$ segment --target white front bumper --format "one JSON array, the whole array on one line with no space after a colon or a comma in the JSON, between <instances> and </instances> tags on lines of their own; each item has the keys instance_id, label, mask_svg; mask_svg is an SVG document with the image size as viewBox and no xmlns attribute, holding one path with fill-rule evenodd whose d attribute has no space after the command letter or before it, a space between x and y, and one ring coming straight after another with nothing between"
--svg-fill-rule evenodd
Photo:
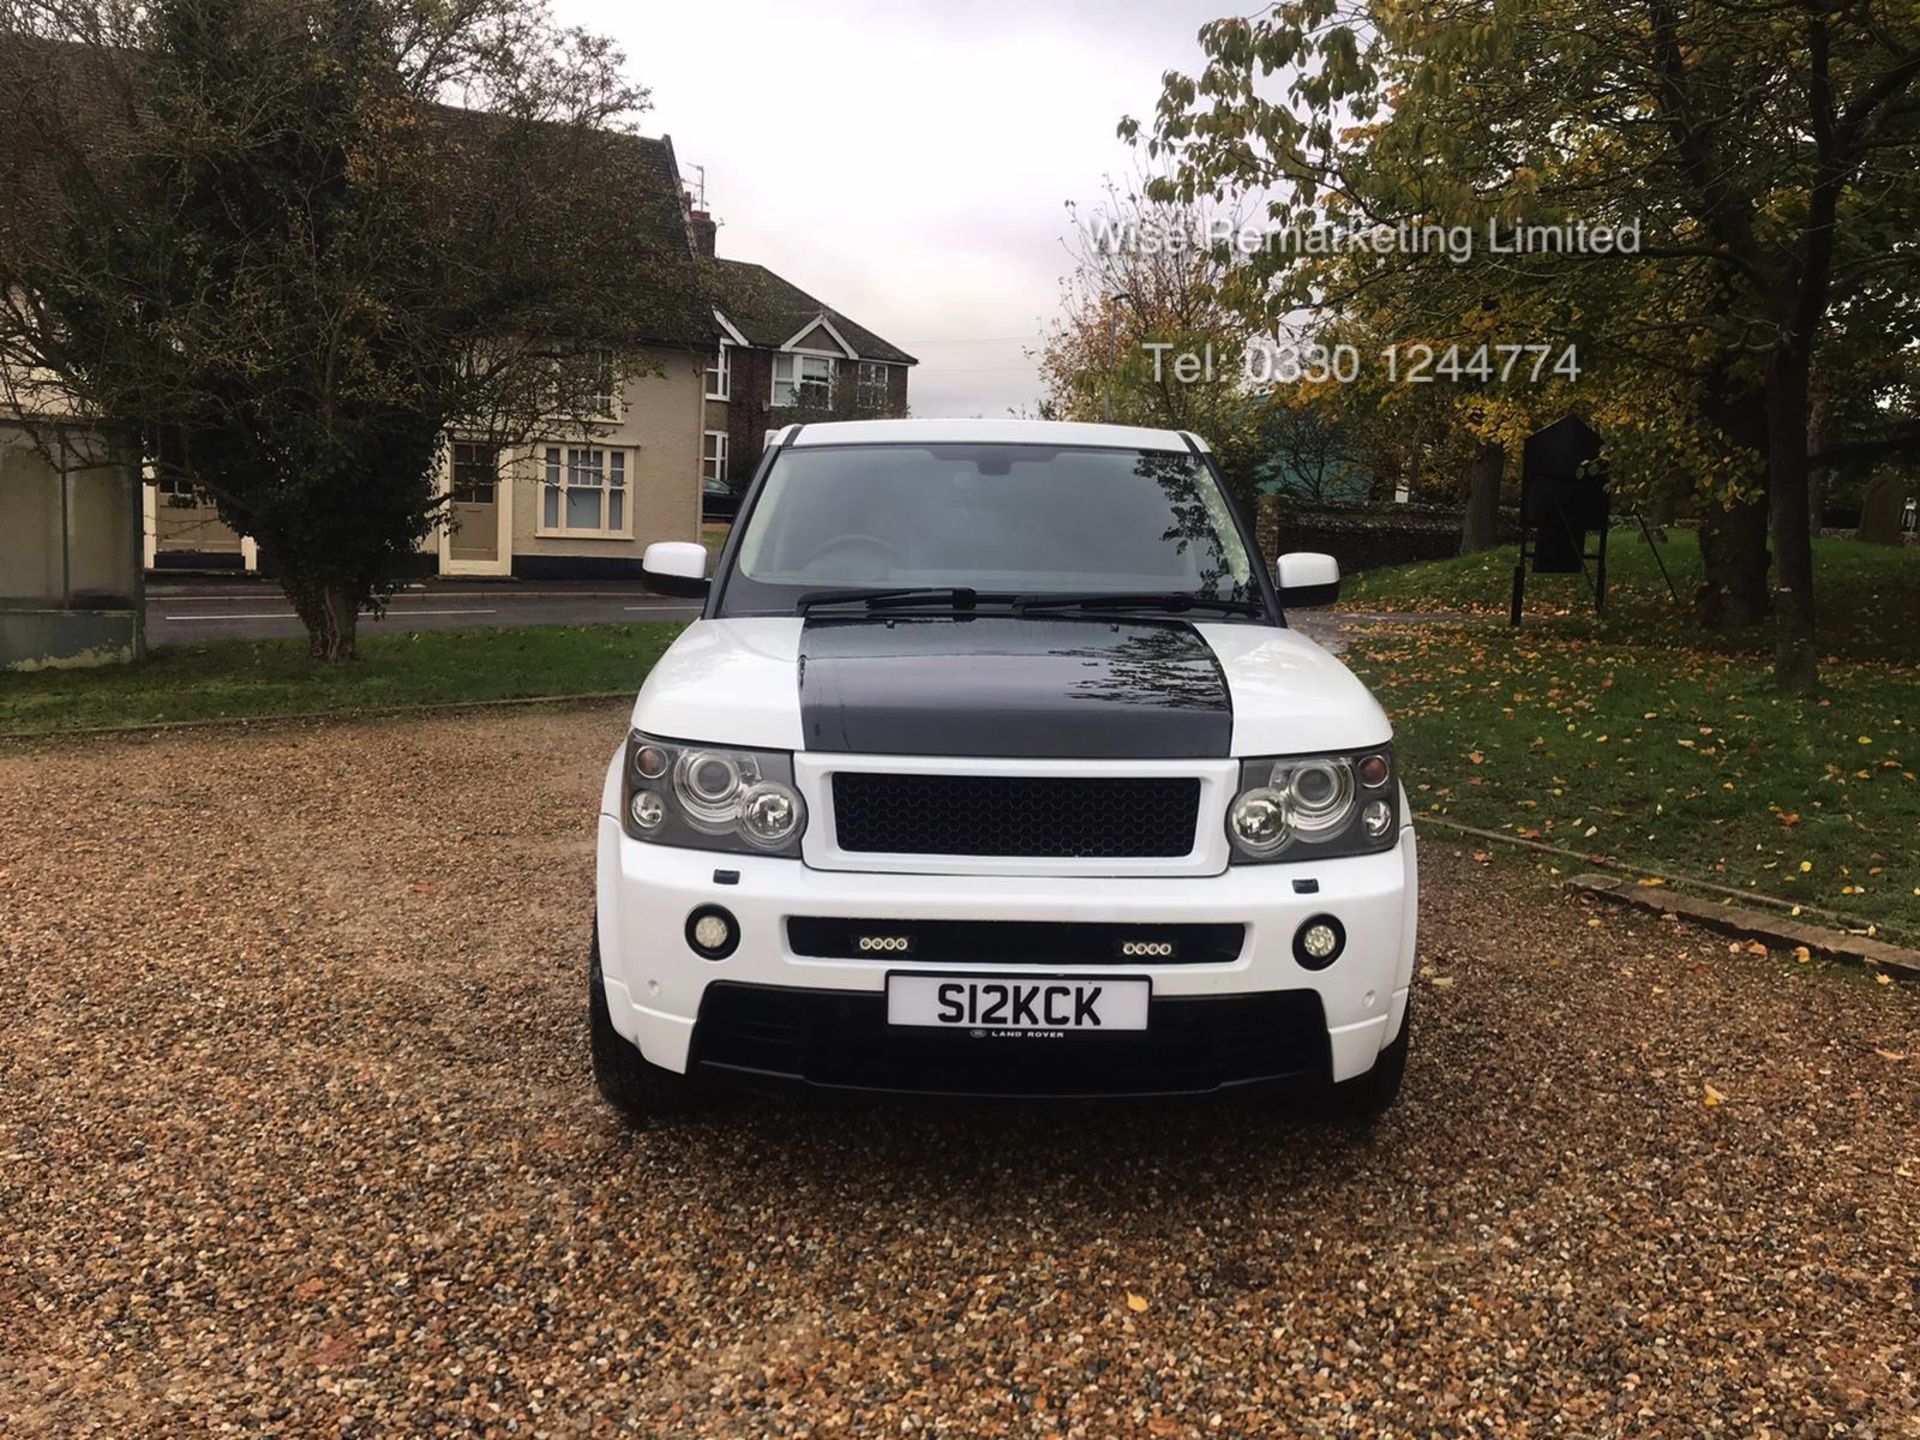
<instances>
[{"instance_id":1,"label":"white front bumper","mask_svg":"<svg viewBox=\"0 0 1920 1440\"><path fill-rule=\"evenodd\" d=\"M882 992L888 971L916 969L912 961L823 959L797 956L786 945L788 916L1013 921L1242 924L1248 933L1239 959L1226 964L1117 965L1111 972L1150 976L1156 997L1244 994L1303 989L1318 992L1327 1018L1333 1080L1364 1074L1402 1025L1415 952L1417 873L1413 829L1403 828L1396 849L1376 855L1307 863L1230 867L1217 875L1164 877L998 877L821 871L794 860L673 848L632 841L610 814L599 822L597 908L602 963L612 1024L656 1066L685 1072L703 993L714 980L844 991ZM708 961L691 950L684 936L688 913L706 903L724 906L738 920L740 944L725 960ZM1303 921L1316 914L1334 914L1348 932L1344 953L1325 971L1307 971L1292 956L1293 936ZM1033 967L998 965L985 956L968 971L1030 973ZM1295 881L1317 881L1316 893L1296 893ZM715 871L738 872L738 883L720 884Z\"/></svg>"}]
</instances>

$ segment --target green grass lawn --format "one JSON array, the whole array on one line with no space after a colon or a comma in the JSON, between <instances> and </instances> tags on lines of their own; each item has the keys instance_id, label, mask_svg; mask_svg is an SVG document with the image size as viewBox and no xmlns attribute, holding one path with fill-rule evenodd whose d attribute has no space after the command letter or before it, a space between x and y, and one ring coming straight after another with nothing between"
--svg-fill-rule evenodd
<instances>
[{"instance_id":1,"label":"green grass lawn","mask_svg":"<svg viewBox=\"0 0 1920 1440\"><path fill-rule=\"evenodd\" d=\"M1800 700L1777 693L1768 675L1769 626L1731 637L1704 635L1675 614L1646 547L1638 538L1617 538L1615 607L1604 622L1593 619L1578 577L1530 577L1528 622L1516 632L1503 620L1513 551L1369 573L1349 591L1354 607L1485 614L1460 625L1384 625L1360 632L1347 657L1394 717L1404 774L1417 811L1872 920L1897 937L1920 942L1920 739L1920 552L1823 541L1816 559L1826 661L1821 695ZM1662 551L1687 596L1700 573L1693 537L1676 534Z\"/></svg>"},{"instance_id":2,"label":"green grass lawn","mask_svg":"<svg viewBox=\"0 0 1920 1440\"><path fill-rule=\"evenodd\" d=\"M658 624L551 626L367 636L360 639L360 659L350 665L324 668L307 659L305 640L231 641L160 649L145 661L121 667L0 675L0 734L148 723L613 691L635 691L682 625Z\"/></svg>"},{"instance_id":3,"label":"green grass lawn","mask_svg":"<svg viewBox=\"0 0 1920 1440\"><path fill-rule=\"evenodd\" d=\"M1555 635L1633 643L1676 644L1725 654L1770 654L1773 628L1767 623L1730 636L1709 635L1692 626L1691 599L1704 574L1696 538L1691 531L1669 531L1666 543L1650 547L1636 530L1615 530L1609 541L1608 615L1597 619L1582 576L1529 575L1523 628ZM1920 664L1920 549L1867 545L1845 540L1820 540L1815 545L1816 599L1823 651L1835 659ZM1507 615L1516 546L1472 556L1365 572L1343 581L1341 604L1357 609ZM1681 600L1676 604L1661 577L1655 551L1672 576Z\"/></svg>"}]
</instances>

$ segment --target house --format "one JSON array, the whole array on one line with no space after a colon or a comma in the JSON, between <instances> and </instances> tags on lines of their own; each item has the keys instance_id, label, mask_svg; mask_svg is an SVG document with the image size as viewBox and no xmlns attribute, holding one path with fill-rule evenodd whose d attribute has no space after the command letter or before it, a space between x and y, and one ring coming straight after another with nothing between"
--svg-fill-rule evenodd
<instances>
[{"instance_id":1,"label":"house","mask_svg":"<svg viewBox=\"0 0 1920 1440\"><path fill-rule=\"evenodd\" d=\"M449 434L441 458L439 486L448 499L448 523L428 537L418 565L421 574L539 578L634 578L646 544L659 540L693 540L699 537L705 391L719 329L712 315L671 137L629 137L644 152L647 193L626 198L660 245L661 263L633 281L659 291L659 331L641 353L638 374L609 378L601 416L589 434L560 433L506 450L475 435ZM178 482L146 486L144 555L148 569L271 569L271 560L220 520L211 501Z\"/></svg>"},{"instance_id":2,"label":"house","mask_svg":"<svg viewBox=\"0 0 1920 1440\"><path fill-rule=\"evenodd\" d=\"M717 479L743 487L760 461L766 433L794 420L905 415L912 356L760 264L715 257L716 225L706 212L686 205L671 138L636 139L652 156L649 204L657 213L661 239L690 262L646 283L671 284L690 304L675 305L676 326L648 351L648 372L625 380L610 397L604 428L589 439L538 441L509 455L472 438L450 435L441 475L451 523L432 537L421 561L423 574L543 578L637 577L641 552L650 541L698 538L701 480ZM254 569L261 563L252 543L221 524L211 504L183 487L148 486L146 504L147 568Z\"/></svg>"},{"instance_id":3,"label":"house","mask_svg":"<svg viewBox=\"0 0 1920 1440\"><path fill-rule=\"evenodd\" d=\"M701 475L705 479L720 479L737 489L747 484L760 460L768 432L796 420L898 417L907 414L908 372L917 359L758 263L715 257L711 262L714 314L722 335L706 373ZM697 247L710 258L714 254L715 222L697 209L690 214Z\"/></svg>"},{"instance_id":4,"label":"house","mask_svg":"<svg viewBox=\"0 0 1920 1440\"><path fill-rule=\"evenodd\" d=\"M637 578L648 543L699 538L704 477L750 475L770 426L819 413L904 414L910 356L759 265L713 259L714 222L689 204L671 139L621 135L619 193L605 197L648 240L648 258L627 277L653 325L638 352L600 363L565 335L501 337L511 343L551 345L555 371L604 379L584 423L574 407L529 441L502 446L482 432L452 431L443 437L437 479L448 522L431 530L418 552L417 572L452 576ZM139 570L272 570L275 558L222 520L217 505L192 483L151 472L130 484L129 549ZM125 148L137 106L117 103L138 90L138 76L108 81L96 72L104 53L58 44L18 50L35 64L41 87L90 98L86 114L110 154ZM433 120L455 130L493 123L484 113L435 105ZM9 193L29 194L40 179L31 155L4 175ZM35 599L93 593L36 581L29 587ZM54 536L35 575L64 556L72 537ZM70 494L64 479L49 493Z\"/></svg>"}]
</instances>

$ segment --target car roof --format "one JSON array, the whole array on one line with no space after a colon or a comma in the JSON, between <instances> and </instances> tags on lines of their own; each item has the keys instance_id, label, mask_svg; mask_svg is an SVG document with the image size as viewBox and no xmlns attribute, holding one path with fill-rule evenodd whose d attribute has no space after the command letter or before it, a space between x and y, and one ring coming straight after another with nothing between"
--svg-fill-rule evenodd
<instances>
[{"instance_id":1,"label":"car roof","mask_svg":"<svg viewBox=\"0 0 1920 1440\"><path fill-rule=\"evenodd\" d=\"M1007 419L953 419L909 418L793 425L780 432L776 443L798 447L871 444L1023 444L1184 451L1190 447L1185 431L1089 423ZM1195 436L1192 443L1205 452L1209 447Z\"/></svg>"}]
</instances>

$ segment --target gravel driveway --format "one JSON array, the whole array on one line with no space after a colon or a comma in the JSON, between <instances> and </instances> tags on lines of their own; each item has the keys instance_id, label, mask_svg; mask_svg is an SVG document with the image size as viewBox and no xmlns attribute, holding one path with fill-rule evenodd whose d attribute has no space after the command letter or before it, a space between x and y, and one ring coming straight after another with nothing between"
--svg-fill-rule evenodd
<instances>
[{"instance_id":1,"label":"gravel driveway","mask_svg":"<svg viewBox=\"0 0 1920 1440\"><path fill-rule=\"evenodd\" d=\"M1585 910L1530 869L1428 843L1416 1044L1401 1108L1363 1143L1237 1105L952 1108L734 1100L682 1129L629 1134L597 1102L586 1071L581 1007L593 804L621 714L609 709L0 749L0 1435L212 1435L1077 1436L1920 1436L1920 1009L1913 992L1782 958L1729 953L1726 941L1650 917Z\"/></svg>"}]
</instances>

